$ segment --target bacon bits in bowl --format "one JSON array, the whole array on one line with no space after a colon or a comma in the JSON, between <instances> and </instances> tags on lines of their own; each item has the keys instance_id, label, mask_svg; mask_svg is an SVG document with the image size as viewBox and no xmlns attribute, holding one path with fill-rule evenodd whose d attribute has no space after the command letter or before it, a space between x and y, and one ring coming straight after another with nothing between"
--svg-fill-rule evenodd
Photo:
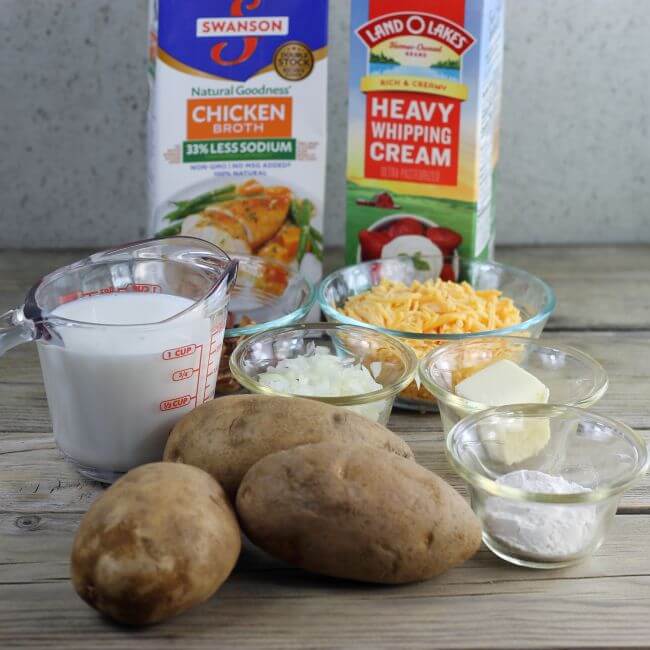
<instances>
[{"instance_id":1,"label":"bacon bits in bowl","mask_svg":"<svg viewBox=\"0 0 650 650\"><path fill-rule=\"evenodd\" d=\"M299 273L294 267L285 265L275 260L240 254L230 254L239 263L237 280L232 292L229 307L228 325L224 338L224 348L221 358L217 386L217 396L241 391L241 387L231 374L229 366L229 358L239 341L244 337L275 327L293 324L304 320L312 309L315 299L315 290L312 284Z\"/></svg>"}]
</instances>

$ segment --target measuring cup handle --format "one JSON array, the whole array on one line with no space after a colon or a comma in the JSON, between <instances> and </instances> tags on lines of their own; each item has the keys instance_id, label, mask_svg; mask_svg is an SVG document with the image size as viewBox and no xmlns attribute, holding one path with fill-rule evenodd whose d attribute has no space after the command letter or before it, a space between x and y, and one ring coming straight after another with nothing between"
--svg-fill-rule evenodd
<instances>
[{"instance_id":1,"label":"measuring cup handle","mask_svg":"<svg viewBox=\"0 0 650 650\"><path fill-rule=\"evenodd\" d=\"M35 340L36 337L33 325L24 315L21 308L17 308L0 315L0 356L4 355L4 353L20 344Z\"/></svg>"}]
</instances>

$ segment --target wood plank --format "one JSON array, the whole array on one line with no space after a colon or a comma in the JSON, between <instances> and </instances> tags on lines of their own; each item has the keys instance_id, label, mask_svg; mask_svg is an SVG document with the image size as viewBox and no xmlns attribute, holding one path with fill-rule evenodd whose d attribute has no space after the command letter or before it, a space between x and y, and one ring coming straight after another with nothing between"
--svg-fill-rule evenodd
<instances>
[{"instance_id":1,"label":"wood plank","mask_svg":"<svg viewBox=\"0 0 650 650\"><path fill-rule=\"evenodd\" d=\"M646 551L650 520L647 514L618 515L606 542L591 560L562 571L537 572L510 566L483 549L471 561L433 581L396 588L373 587L315 577L290 568L248 545L236 571L217 596L204 605L172 621L147 630L129 631L102 620L75 596L68 579L68 556L73 536L82 515L103 488L80 477L54 447L35 346L21 346L0 359L0 647L63 647L214 648L470 648L647 647L650 624L646 613L650 600L650 556ZM590 353L605 365L612 379L609 392L595 409L636 425L650 441L650 416L646 392L650 379L647 362L650 339L650 246L612 247L500 249L499 259L540 274L554 285L561 302L544 338L575 345ZM83 251L32 252L0 252L0 309L17 304L30 286L45 272L86 255ZM445 460L439 416L395 411L389 425L410 443L420 463L438 472L466 493ZM650 479L646 479L624 498L620 513L650 513ZM340 265L340 254L328 256L329 267Z\"/></svg>"},{"instance_id":2,"label":"wood plank","mask_svg":"<svg viewBox=\"0 0 650 650\"><path fill-rule=\"evenodd\" d=\"M641 429L650 429L650 410L649 406L650 366L648 362L650 349L650 333L600 332L551 332L543 334L541 341L551 344L574 346L592 356L603 366L608 374L610 381L607 393L591 410L621 420L630 426ZM439 420L420 413L401 410L395 410L390 422L390 428L397 432L418 431L441 431Z\"/></svg>"},{"instance_id":3,"label":"wood plank","mask_svg":"<svg viewBox=\"0 0 650 650\"><path fill-rule=\"evenodd\" d=\"M571 332L557 333L553 332L544 335L542 340L554 344L564 344L576 347L590 354L604 366L610 377L610 385L607 393L594 410L623 420L631 426L641 428L650 428L650 413L647 387L650 383L650 366L647 362L647 352L650 348L650 333L596 332L575 333ZM42 384L42 377L35 347L27 345L16 348L0 359L0 432L32 432L38 436L51 429ZM416 412L395 410L390 427L397 431L440 430L439 420Z\"/></svg>"},{"instance_id":4,"label":"wood plank","mask_svg":"<svg viewBox=\"0 0 650 650\"><path fill-rule=\"evenodd\" d=\"M605 368L610 380L608 391L601 401L593 407L594 411L622 420L630 426L638 428L650 428L650 413L648 397L648 386L650 386L650 368L647 362L650 345L650 333L631 333L614 332L554 333L543 334L542 341L573 346L591 355Z\"/></svg>"},{"instance_id":5,"label":"wood plank","mask_svg":"<svg viewBox=\"0 0 650 650\"><path fill-rule=\"evenodd\" d=\"M574 330L591 329L650 329L650 245L626 246L505 247L497 250L497 260L525 269L547 281L556 291L558 302L557 310L549 324L549 329L570 329Z\"/></svg>"},{"instance_id":6,"label":"wood plank","mask_svg":"<svg viewBox=\"0 0 650 650\"><path fill-rule=\"evenodd\" d=\"M69 464L63 462L50 434L51 427L35 347L23 346L12 351L0 360L0 376L6 379L0 383L0 503L5 502L5 509L14 511L73 510L83 509L98 490L94 483L81 478ZM622 419L631 425L644 430L650 429L650 412L647 407L647 387L650 383L650 369L647 364L647 351L650 345L650 335L613 333L565 333L547 335L546 340L579 346L603 363L613 378L607 395L593 410ZM395 410L389 426L412 444L420 462L443 476L463 492L464 486L450 470L444 457L440 419L437 414L425 414ZM650 508L650 477L645 477L642 482L625 496L621 504L623 511L641 511Z\"/></svg>"},{"instance_id":7,"label":"wood plank","mask_svg":"<svg viewBox=\"0 0 650 650\"><path fill-rule=\"evenodd\" d=\"M542 278L550 284L556 292L558 303L556 311L548 325L548 330L646 330L650 329L650 245L624 246L571 246L497 247L496 260L528 271ZM339 248L328 251L326 272L333 270L343 265L343 253Z\"/></svg>"},{"instance_id":8,"label":"wood plank","mask_svg":"<svg viewBox=\"0 0 650 650\"><path fill-rule=\"evenodd\" d=\"M21 647L110 648L261 648L274 650L352 648L382 649L449 648L646 648L650 627L647 610L650 605L650 578L646 576L612 577L511 583L514 589L504 593L491 587L467 593L443 595L417 595L411 587L375 588L373 594L358 593L355 585L331 584L332 594L323 594L324 580L314 585L315 596L266 596L274 585L291 582L291 576L257 576L249 594L239 595L239 581L233 577L213 599L177 618L157 626L134 630L120 627L106 621L79 601L67 580L29 584L5 585L0 592L0 646L10 648L19 638Z\"/></svg>"},{"instance_id":9,"label":"wood plank","mask_svg":"<svg viewBox=\"0 0 650 650\"><path fill-rule=\"evenodd\" d=\"M80 514L47 513L37 516L0 515L0 647L9 647L18 637L22 647L42 647L47 641L78 649L101 642L103 648L117 648L132 643L143 649L173 647L182 639L183 648L243 647L276 648L469 648L646 647L650 621L643 610L650 604L650 557L646 552L646 541L650 532L649 516L617 516L607 541L591 560L572 568L547 572L522 569L504 563L483 548L470 562L431 581L399 587L382 587L321 578L287 567L248 544L232 577L212 600L180 617L156 627L136 631L118 627L102 619L76 597L68 580L68 553ZM601 624L604 611L607 615L607 626Z\"/></svg>"},{"instance_id":10,"label":"wood plank","mask_svg":"<svg viewBox=\"0 0 650 650\"><path fill-rule=\"evenodd\" d=\"M0 511L12 513L65 512L83 512L102 489L101 485L81 477L71 464L64 461L51 438L44 437L34 441L34 445L14 443L15 450L0 455ZM451 468L445 456L443 435L440 431L400 433L413 450L417 461L425 467L441 476L467 498L467 490L463 481ZM640 482L623 496L618 510L622 513L650 512L650 475L646 475ZM650 430L641 431L650 445Z\"/></svg>"},{"instance_id":11,"label":"wood plank","mask_svg":"<svg viewBox=\"0 0 650 650\"><path fill-rule=\"evenodd\" d=\"M646 552L647 540L650 535L650 517L643 515L617 515L614 520L605 542L592 558L578 565L564 569L548 571L527 570L504 562L483 546L471 560L433 580L409 586L407 595L464 595L474 594L480 586L484 591L507 593L517 589L526 590L526 585L514 586L509 583L587 578L650 575L650 555ZM73 539L83 513L64 512L14 513L0 512L0 585L65 580L69 577L69 555ZM268 596L315 597L339 592L339 581L320 578L289 566L271 557L245 540L243 552L234 575L240 583L238 589L227 597L242 597L255 591L256 576L265 576L264 581L269 581L273 575L277 578L266 592ZM373 595L377 592L376 586L359 584L354 589L357 594ZM288 578L286 582L281 581L284 575Z\"/></svg>"},{"instance_id":12,"label":"wood plank","mask_svg":"<svg viewBox=\"0 0 650 650\"><path fill-rule=\"evenodd\" d=\"M35 383L26 384L1 383L0 388L0 431L4 433L34 433L40 435L45 431L51 431L51 425L45 392L43 386ZM4 438L4 434L0 438L0 444Z\"/></svg>"},{"instance_id":13,"label":"wood plank","mask_svg":"<svg viewBox=\"0 0 650 650\"><path fill-rule=\"evenodd\" d=\"M37 449L1 455L0 474L0 511L25 513L34 512L50 512L62 511L83 513L103 489L102 485L82 477L70 463L66 463L50 437L47 442L43 439L37 443Z\"/></svg>"},{"instance_id":14,"label":"wood plank","mask_svg":"<svg viewBox=\"0 0 650 650\"><path fill-rule=\"evenodd\" d=\"M497 260L525 269L545 279L556 291L558 298L558 309L549 324L549 330L574 329L616 330L620 329L639 330L650 330L650 245L632 246L584 246L498 247ZM89 251L70 250L52 251L6 251L0 251L0 273L3 280L0 289L0 311L19 304L28 288L47 272L85 256ZM334 248L327 251L325 270L329 272L343 265L343 252L341 248Z\"/></svg>"},{"instance_id":15,"label":"wood plank","mask_svg":"<svg viewBox=\"0 0 650 650\"><path fill-rule=\"evenodd\" d=\"M9 384L15 385L20 384L35 384L42 386L43 380L36 345L30 344L24 344L12 349L3 356L0 356L0 385Z\"/></svg>"},{"instance_id":16,"label":"wood plank","mask_svg":"<svg viewBox=\"0 0 650 650\"><path fill-rule=\"evenodd\" d=\"M85 250L32 250L28 251L12 250L0 250L0 313L20 305L29 289L48 273L82 258L89 253Z\"/></svg>"}]
</instances>

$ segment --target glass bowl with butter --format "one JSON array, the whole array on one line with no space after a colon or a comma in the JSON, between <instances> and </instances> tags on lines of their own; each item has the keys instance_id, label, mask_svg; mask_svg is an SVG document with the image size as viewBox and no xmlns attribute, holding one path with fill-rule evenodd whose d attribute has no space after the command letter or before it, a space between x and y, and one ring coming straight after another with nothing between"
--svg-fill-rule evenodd
<instances>
[{"instance_id":1,"label":"glass bowl with butter","mask_svg":"<svg viewBox=\"0 0 650 650\"><path fill-rule=\"evenodd\" d=\"M486 337L447 344L432 351L420 361L418 371L420 382L438 401L444 433L448 433L452 426L466 416L492 407L526 403L552 403L589 408L605 394L608 386L608 377L602 366L590 356L574 348L522 337ZM543 442L536 439L534 432L530 432L527 439L519 438L504 442L502 450L504 458L515 460L521 454Z\"/></svg>"},{"instance_id":2,"label":"glass bowl with butter","mask_svg":"<svg viewBox=\"0 0 650 650\"><path fill-rule=\"evenodd\" d=\"M269 329L241 340L230 358L230 367L233 377L248 391L259 394L304 397L347 408L381 424L387 424L397 394L413 380L417 367L417 359L411 348L391 336L363 327L325 323L307 323Z\"/></svg>"},{"instance_id":3,"label":"glass bowl with butter","mask_svg":"<svg viewBox=\"0 0 650 650\"><path fill-rule=\"evenodd\" d=\"M454 425L446 437L446 453L452 466L468 485L472 507L482 524L484 543L498 556L512 563L532 568L557 568L578 563L594 552L603 541L621 498L648 470L648 451L642 436L621 422L577 407L549 404L526 404L492 408L469 416ZM507 438L532 433L542 444L532 447L513 462L503 456L502 443Z\"/></svg>"}]
</instances>

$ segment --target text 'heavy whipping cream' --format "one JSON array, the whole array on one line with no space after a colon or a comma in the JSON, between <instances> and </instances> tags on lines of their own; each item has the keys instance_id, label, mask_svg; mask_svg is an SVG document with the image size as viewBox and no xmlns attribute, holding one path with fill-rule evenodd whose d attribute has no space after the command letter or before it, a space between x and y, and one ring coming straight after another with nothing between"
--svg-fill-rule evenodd
<instances>
[{"instance_id":1,"label":"text 'heavy whipping cream'","mask_svg":"<svg viewBox=\"0 0 650 650\"><path fill-rule=\"evenodd\" d=\"M503 46L503 0L352 0L347 207L347 238L346 255L348 262L405 254L425 264L421 257L441 257L459 253L465 256L490 257L494 241L493 194L493 174L498 155L498 126Z\"/></svg>"},{"instance_id":2,"label":"text 'heavy whipping cream'","mask_svg":"<svg viewBox=\"0 0 650 650\"><path fill-rule=\"evenodd\" d=\"M50 316L56 327L57 340L38 345L50 411L57 444L65 454L83 467L109 469L114 472L124 472L137 465L160 460L169 431L179 418L214 395L218 363L223 339L225 314L216 322L200 305L185 297L155 293L124 292L86 297L59 305ZM58 319L75 320L74 326L58 325Z\"/></svg>"}]
</instances>

